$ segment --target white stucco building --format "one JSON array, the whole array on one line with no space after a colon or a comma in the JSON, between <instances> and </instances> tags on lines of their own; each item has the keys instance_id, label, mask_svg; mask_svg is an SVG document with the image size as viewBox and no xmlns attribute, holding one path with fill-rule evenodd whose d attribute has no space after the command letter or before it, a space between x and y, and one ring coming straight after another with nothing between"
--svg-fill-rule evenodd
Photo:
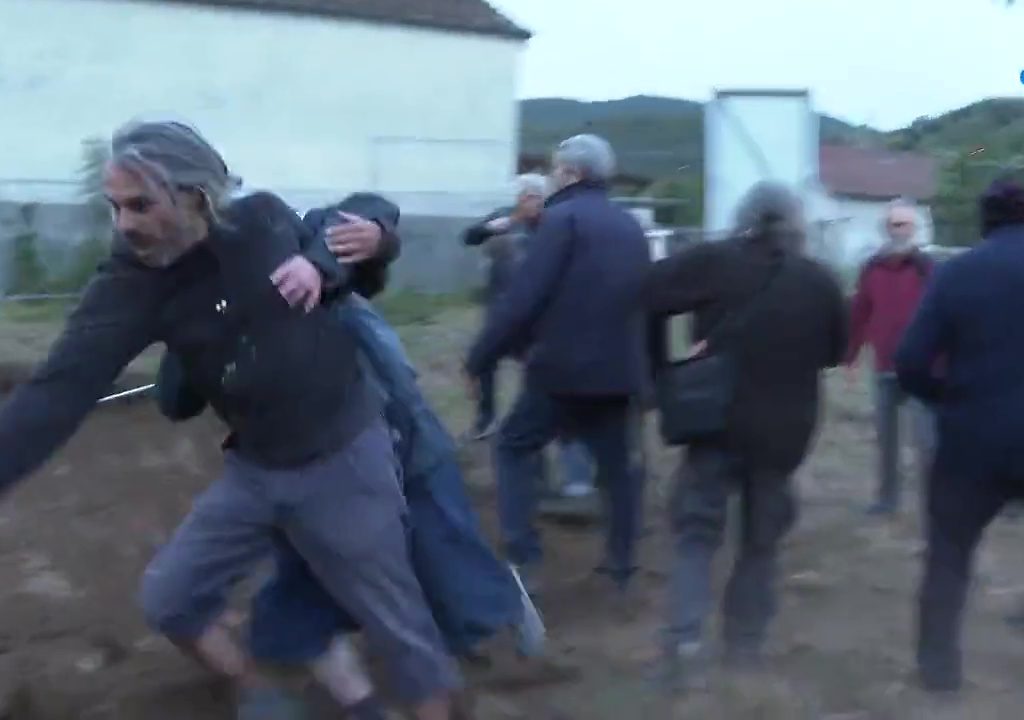
<instances>
[{"instance_id":1,"label":"white stucco building","mask_svg":"<svg viewBox=\"0 0 1024 720\"><path fill-rule=\"evenodd\" d=\"M505 194L516 168L518 112L515 98L518 57L529 35L482 0L35 0L0 0L0 133L4 146L0 159L0 202L64 202L75 196L84 140L106 136L126 119L171 118L191 122L222 151L232 170L250 186L276 190L298 206L307 206L361 188L396 196L406 212L469 213L492 206L495 195Z\"/></svg>"},{"instance_id":2,"label":"white stucco building","mask_svg":"<svg viewBox=\"0 0 1024 720\"><path fill-rule=\"evenodd\" d=\"M918 232L916 239L921 245L930 245L934 237L934 228L928 203L936 191L936 165L932 158L920 154L854 147L822 145L819 154L819 173L809 215L819 223L818 250L823 256L839 265L849 267L858 265L868 258L883 242L882 224L888 203L899 196L916 203Z\"/></svg>"}]
</instances>

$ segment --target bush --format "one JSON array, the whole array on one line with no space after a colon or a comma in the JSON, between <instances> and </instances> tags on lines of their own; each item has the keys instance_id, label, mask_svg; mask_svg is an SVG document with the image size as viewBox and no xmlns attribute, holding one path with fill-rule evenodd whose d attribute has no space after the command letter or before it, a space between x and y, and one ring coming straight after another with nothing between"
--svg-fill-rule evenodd
<instances>
[{"instance_id":1,"label":"bush","mask_svg":"<svg viewBox=\"0 0 1024 720\"><path fill-rule=\"evenodd\" d=\"M6 293L17 295L42 293L47 292L48 279L45 267L40 257L37 246L37 236L31 232L24 232L13 238L9 281Z\"/></svg>"}]
</instances>

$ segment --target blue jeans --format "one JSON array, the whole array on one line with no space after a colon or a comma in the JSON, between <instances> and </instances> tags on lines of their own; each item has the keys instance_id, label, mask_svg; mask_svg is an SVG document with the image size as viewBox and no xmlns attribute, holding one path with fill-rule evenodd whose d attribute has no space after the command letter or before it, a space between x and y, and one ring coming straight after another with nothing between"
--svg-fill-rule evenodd
<instances>
[{"instance_id":1,"label":"blue jeans","mask_svg":"<svg viewBox=\"0 0 1024 720\"><path fill-rule=\"evenodd\" d=\"M495 455L501 525L507 555L514 564L527 565L539 561L543 553L534 523L539 493L538 461L540 450L560 436L573 436L586 447L595 461L605 509L606 533L604 559L601 565L620 585L625 585L635 570L634 557L642 510L644 473L631 458L631 403L627 397L605 398L555 397L532 385L527 379L514 406L499 432Z\"/></svg>"}]
</instances>

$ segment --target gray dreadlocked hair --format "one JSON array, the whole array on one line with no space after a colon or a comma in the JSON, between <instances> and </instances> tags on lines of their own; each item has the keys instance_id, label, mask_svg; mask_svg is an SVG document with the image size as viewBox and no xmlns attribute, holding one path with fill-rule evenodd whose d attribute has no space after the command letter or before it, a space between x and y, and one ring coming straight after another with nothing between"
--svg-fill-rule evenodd
<instances>
[{"instance_id":1,"label":"gray dreadlocked hair","mask_svg":"<svg viewBox=\"0 0 1024 720\"><path fill-rule=\"evenodd\" d=\"M111 141L111 162L136 173L154 189L158 189L174 198L174 190L196 191L203 197L207 214L213 220L218 220L220 212L228 203L241 181L230 173L221 155L194 129L182 123L170 121L131 122L116 130Z\"/></svg>"},{"instance_id":2,"label":"gray dreadlocked hair","mask_svg":"<svg viewBox=\"0 0 1024 720\"><path fill-rule=\"evenodd\" d=\"M763 181L754 185L741 199L737 207L735 222L737 232L755 241L765 243L784 250L797 251L802 249L806 236L806 227L801 200L788 187L780 183L771 181Z\"/></svg>"}]
</instances>

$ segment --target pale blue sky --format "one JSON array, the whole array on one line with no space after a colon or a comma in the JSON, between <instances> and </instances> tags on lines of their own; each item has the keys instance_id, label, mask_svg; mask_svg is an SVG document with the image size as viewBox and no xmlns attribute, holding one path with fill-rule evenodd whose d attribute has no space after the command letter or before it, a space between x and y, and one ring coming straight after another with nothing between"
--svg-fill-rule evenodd
<instances>
[{"instance_id":1,"label":"pale blue sky","mask_svg":"<svg viewBox=\"0 0 1024 720\"><path fill-rule=\"evenodd\" d=\"M535 33L524 52L520 77L519 97L563 97L603 99L646 94L706 100L715 87L809 87L819 111L886 129L906 125L918 116L938 114L989 96L1024 97L1020 74L1024 67L1024 0L1009 9L999 0L685 0L490 0L493 5Z\"/></svg>"}]
</instances>

